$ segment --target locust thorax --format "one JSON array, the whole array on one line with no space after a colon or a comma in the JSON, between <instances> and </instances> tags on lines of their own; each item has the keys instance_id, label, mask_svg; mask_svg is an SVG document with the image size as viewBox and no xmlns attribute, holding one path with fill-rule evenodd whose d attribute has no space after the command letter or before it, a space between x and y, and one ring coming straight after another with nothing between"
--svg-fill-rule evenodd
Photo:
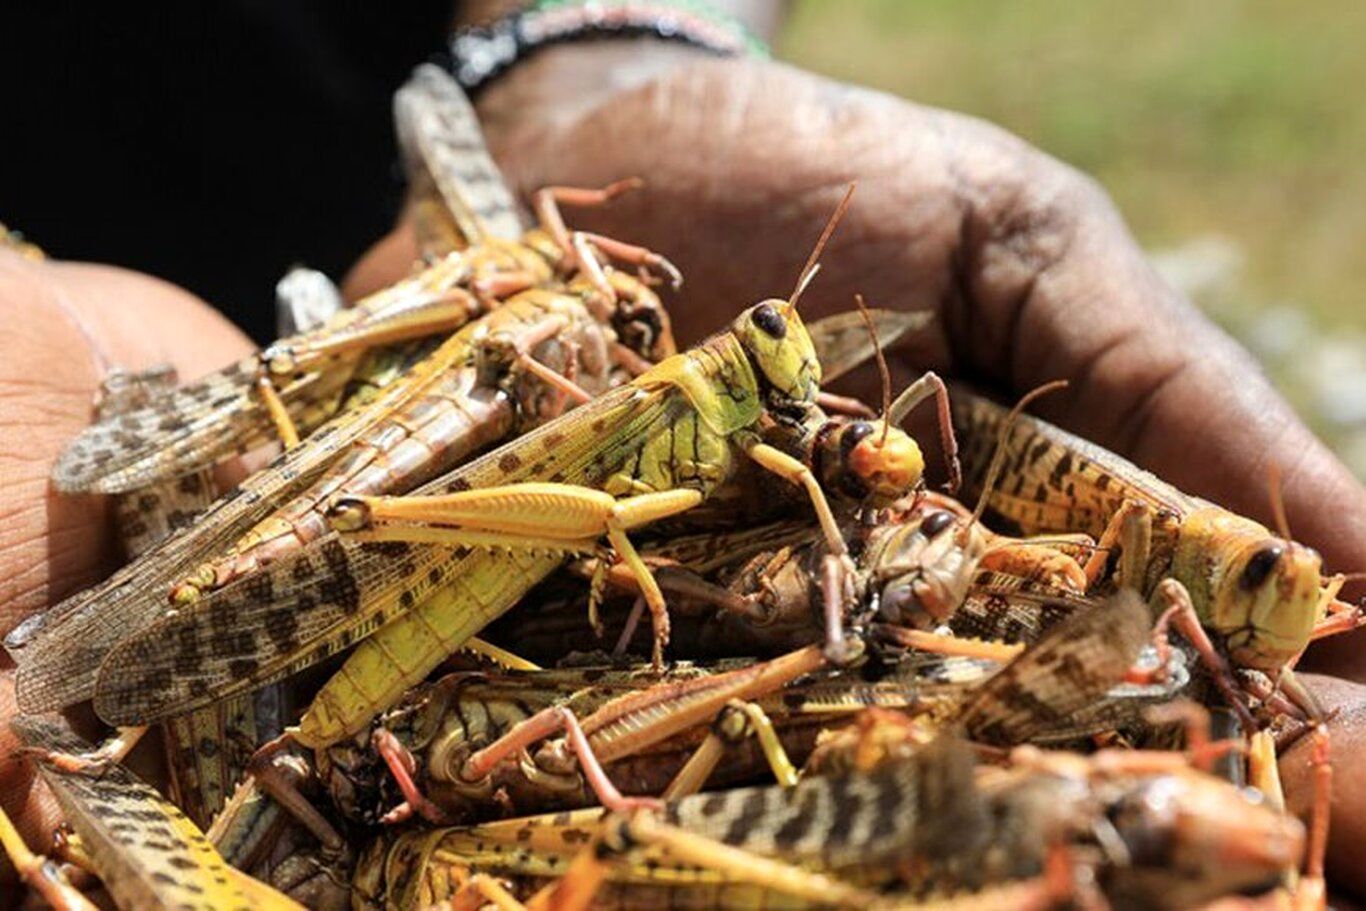
<instances>
[{"instance_id":1,"label":"locust thorax","mask_svg":"<svg viewBox=\"0 0 1366 911\"><path fill-rule=\"evenodd\" d=\"M878 526L872 531L861 561L870 578L870 589L878 593L878 619L883 622L916 629L931 629L945 622L965 599L979 563L987 549L987 539L980 527L967 516L958 516L942 508L918 511L900 522Z\"/></svg>"},{"instance_id":2,"label":"locust thorax","mask_svg":"<svg viewBox=\"0 0 1366 911\"><path fill-rule=\"evenodd\" d=\"M782 300L770 299L747 309L732 323L731 330L741 343L750 361L767 383L779 396L792 401L813 402L819 390L822 374L815 347L795 307Z\"/></svg>"},{"instance_id":3,"label":"locust thorax","mask_svg":"<svg viewBox=\"0 0 1366 911\"><path fill-rule=\"evenodd\" d=\"M1275 887L1285 870L1298 864L1304 848L1305 831L1298 819L1273 809L1258 791L1240 788L1209 775L1188 771L1100 784L1100 791L1107 795L1104 821L1118 837L1125 857L1112 859L1100 876L1106 896L1132 907L1194 907L1221 895Z\"/></svg>"},{"instance_id":4,"label":"locust thorax","mask_svg":"<svg viewBox=\"0 0 1366 911\"><path fill-rule=\"evenodd\" d=\"M1233 662L1242 666L1274 673L1306 648L1314 623L1322 617L1325 606L1322 594L1322 558L1311 548L1277 537L1259 524L1214 506L1193 511L1183 522L1173 558L1172 575L1187 587L1203 625L1223 637Z\"/></svg>"},{"instance_id":5,"label":"locust thorax","mask_svg":"<svg viewBox=\"0 0 1366 911\"><path fill-rule=\"evenodd\" d=\"M899 428L886 426L882 421L836 416L825 421L816 434L813 463L823 488L865 505L876 507L887 506L914 490L923 478L924 460L920 449L912 438Z\"/></svg>"}]
</instances>

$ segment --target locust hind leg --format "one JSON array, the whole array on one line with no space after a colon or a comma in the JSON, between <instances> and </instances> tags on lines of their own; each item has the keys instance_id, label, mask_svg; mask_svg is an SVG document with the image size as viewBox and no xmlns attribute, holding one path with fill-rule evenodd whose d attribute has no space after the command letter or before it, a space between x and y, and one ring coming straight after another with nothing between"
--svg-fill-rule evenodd
<instances>
[{"instance_id":1,"label":"locust hind leg","mask_svg":"<svg viewBox=\"0 0 1366 911\"><path fill-rule=\"evenodd\" d=\"M1113 549L1120 547L1120 561L1118 569L1118 584L1142 591L1144 584L1144 575L1151 549L1153 510L1148 504L1136 501L1126 501L1110 520L1083 568L1090 587L1095 585L1103 576Z\"/></svg>"},{"instance_id":2,"label":"locust hind leg","mask_svg":"<svg viewBox=\"0 0 1366 911\"><path fill-rule=\"evenodd\" d=\"M1216 649L1200 622L1188 591L1179 581L1168 578L1159 583L1153 599L1164 608L1154 628L1154 638L1164 640L1168 625L1174 626L1194 648L1218 688L1238 717L1245 731L1252 732L1258 727L1246 705L1240 688L1227 661Z\"/></svg>"},{"instance_id":3,"label":"locust hind leg","mask_svg":"<svg viewBox=\"0 0 1366 911\"><path fill-rule=\"evenodd\" d=\"M566 256L574 256L570 235L560 210L561 205L589 207L606 205L619 195L643 187L645 182L638 176L617 181L598 189L561 186L546 186L535 192L533 199L533 209L541 226Z\"/></svg>"},{"instance_id":4,"label":"locust hind leg","mask_svg":"<svg viewBox=\"0 0 1366 911\"><path fill-rule=\"evenodd\" d=\"M577 759L585 780L604 807L616 812L659 807L659 801L650 798L626 797L614 785L599 762L575 715L567 708L556 706L541 711L517 725L492 743L468 757L458 773L465 783L476 783L486 778L502 762L520 753L534 743L556 734L563 733L571 750Z\"/></svg>"},{"instance_id":5,"label":"locust hind leg","mask_svg":"<svg viewBox=\"0 0 1366 911\"><path fill-rule=\"evenodd\" d=\"M415 814L432 825L449 825L450 819L440 808L424 795L413 777L417 770L417 763L411 752L386 728L380 727L374 731L370 742L385 763L404 797L404 801L384 815L381 820L384 824L396 824L407 821Z\"/></svg>"},{"instance_id":6,"label":"locust hind leg","mask_svg":"<svg viewBox=\"0 0 1366 911\"><path fill-rule=\"evenodd\" d=\"M260 790L268 794L291 816L317 838L325 853L338 854L346 849L347 843L341 834L299 789L304 776L297 767L286 763L291 757L286 752L293 743L292 735L287 733L263 745L250 760L247 771Z\"/></svg>"},{"instance_id":7,"label":"locust hind leg","mask_svg":"<svg viewBox=\"0 0 1366 911\"><path fill-rule=\"evenodd\" d=\"M734 699L717 716L706 737L661 795L662 799L671 801L700 791L727 749L731 749L750 737L756 738L776 780L782 787L793 787L797 782L798 774L778 737L771 721L758 704Z\"/></svg>"},{"instance_id":8,"label":"locust hind leg","mask_svg":"<svg viewBox=\"0 0 1366 911\"><path fill-rule=\"evenodd\" d=\"M436 496L380 497L347 496L337 500L328 512L332 527L362 540L416 541L454 546L483 546L582 553L594 549L597 539L604 535L636 581L650 609L655 629L654 662L662 667L664 649L670 635L666 602L654 577L628 537L628 530L686 511L701 502L701 493L688 487L615 498L601 490L567 484L530 482Z\"/></svg>"},{"instance_id":9,"label":"locust hind leg","mask_svg":"<svg viewBox=\"0 0 1366 911\"><path fill-rule=\"evenodd\" d=\"M57 911L97 911L98 906L93 903L70 882L61 866L50 858L31 851L18 832L9 816L0 807L0 843L21 879L37 892Z\"/></svg>"},{"instance_id":10,"label":"locust hind leg","mask_svg":"<svg viewBox=\"0 0 1366 911\"><path fill-rule=\"evenodd\" d=\"M66 753L38 748L34 750L61 772L66 773L93 772L122 761L133 749L148 730L147 726L119 728L114 736L106 740L95 749L84 753Z\"/></svg>"}]
</instances>

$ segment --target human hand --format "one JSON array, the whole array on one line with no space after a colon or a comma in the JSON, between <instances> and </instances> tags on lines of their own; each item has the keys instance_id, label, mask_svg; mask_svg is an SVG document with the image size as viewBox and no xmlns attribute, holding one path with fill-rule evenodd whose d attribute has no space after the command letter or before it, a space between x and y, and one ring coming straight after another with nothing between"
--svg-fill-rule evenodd
<instances>
[{"instance_id":1,"label":"human hand","mask_svg":"<svg viewBox=\"0 0 1366 911\"><path fill-rule=\"evenodd\" d=\"M593 186L640 174L647 188L604 209L572 212L572 224L658 249L681 267L688 282L671 308L681 341L691 341L720 326L739 308L766 296L787 296L815 237L849 181L859 181L855 200L823 259L823 271L802 303L810 317L848 308L856 290L877 306L934 311L939 329L897 352L901 379L929 367L1016 396L1045 381L1067 377L1072 385L1037 404L1043 416L1131 458L1188 491L1269 523L1267 465L1279 466L1289 520L1297 538L1320 549L1332 569L1366 569L1366 491L1296 417L1249 356L1155 274L1103 192L1090 180L987 123L831 82L781 65L641 56L613 45L557 48L532 58L489 88L479 103L495 156L521 195L547 184ZM1346 763L1366 738L1366 689L1336 681L1315 681L1327 704L1343 711L1332 726L1338 761L1332 868L1341 885L1366 893L1366 871L1347 857L1366 836L1366 764ZM357 266L347 287L354 295L400 275L414 255L411 232L402 226ZM1354 655L1360 636L1345 636L1310 655L1318 668L1361 680L1366 661Z\"/></svg>"},{"instance_id":2,"label":"human hand","mask_svg":"<svg viewBox=\"0 0 1366 911\"><path fill-rule=\"evenodd\" d=\"M136 370L170 362L184 379L192 379L241 357L253 347L243 335L191 294L157 279L113 267L76 263L27 261L11 251L0 249L0 430L0 502L6 520L0 524L0 635L30 614L103 577L114 565L117 550L110 533L107 503L104 497L59 495L47 481L57 454L91 421L93 399L104 374L114 365ZM23 761L7 723L15 712L12 664L0 654L0 805L12 815L31 846L45 845L57 820L44 789L34 788L31 767Z\"/></svg>"}]
</instances>

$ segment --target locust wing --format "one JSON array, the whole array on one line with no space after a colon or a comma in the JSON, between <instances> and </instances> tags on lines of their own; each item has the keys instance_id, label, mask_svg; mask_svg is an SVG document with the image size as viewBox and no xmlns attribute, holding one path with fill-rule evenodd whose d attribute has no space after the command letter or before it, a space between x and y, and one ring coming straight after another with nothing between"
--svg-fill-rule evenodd
<instances>
[{"instance_id":1,"label":"locust wing","mask_svg":"<svg viewBox=\"0 0 1366 911\"><path fill-rule=\"evenodd\" d=\"M38 768L82 842L104 884L121 908L164 909L177 911L264 908L297 909L301 906L264 886L254 883L250 893L243 891L238 874L228 866L195 825L161 794L120 766L113 764L96 773L62 773L49 762L40 758ZM90 747L59 720L25 715L11 724L27 746L40 750L70 754L87 751Z\"/></svg>"},{"instance_id":2,"label":"locust wing","mask_svg":"<svg viewBox=\"0 0 1366 911\"><path fill-rule=\"evenodd\" d=\"M77 594L23 624L8 635L4 644L19 665L17 685L19 703L26 712L50 711L91 697L95 670L115 641L148 624L165 611L168 591L207 559L220 554L283 502L310 486L348 448L379 423L429 387L429 382L462 358L476 329L470 326L416 366L404 381L390 386L361 411L347 413L326 424L304 442L243 482L238 489L219 499L196 523L167 538L93 589Z\"/></svg>"},{"instance_id":3,"label":"locust wing","mask_svg":"<svg viewBox=\"0 0 1366 911\"><path fill-rule=\"evenodd\" d=\"M560 556L446 548L432 545L346 542L334 534L321 538L295 556L278 561L121 640L100 666L95 692L96 712L110 724L134 724L181 713L220 698L256 688L344 650L383 624L465 577L489 560L503 561L506 579L526 577L533 563L548 573L561 562ZM616 389L418 489L415 493L442 493L537 479L596 485L616 471L631 471L644 439L673 432L682 422L700 419L674 387L630 385Z\"/></svg>"},{"instance_id":4,"label":"locust wing","mask_svg":"<svg viewBox=\"0 0 1366 911\"><path fill-rule=\"evenodd\" d=\"M261 368L260 355L242 360L199 381L162 395L145 407L93 425L76 438L58 460L53 473L54 485L62 492L120 493L195 471L276 438L274 425L255 387ZM433 320L439 317L444 325L454 325L467 304L449 299L449 291L470 275L469 259L454 253L426 269L368 297L336 315L319 328L275 343L271 351L288 351L295 361L311 360L309 367L275 380L286 406L301 431L312 430L332 415L363 352L378 343L387 344L428 334ZM478 313L471 309L463 315L470 319Z\"/></svg>"},{"instance_id":5,"label":"locust wing","mask_svg":"<svg viewBox=\"0 0 1366 911\"><path fill-rule=\"evenodd\" d=\"M514 240L523 230L511 192L485 146L476 113L460 86L440 67L428 64L419 66L394 98L394 118L420 247L427 256L437 256L475 244L490 236Z\"/></svg>"},{"instance_id":6,"label":"locust wing","mask_svg":"<svg viewBox=\"0 0 1366 911\"><path fill-rule=\"evenodd\" d=\"M253 388L258 362L253 355L199 381L170 392L145 407L87 428L64 451L54 467L53 480L59 492L123 493L202 468L265 443L271 438L272 426L269 415ZM279 390L294 420L304 426L316 426L315 412L310 406L321 405L324 411L340 392L347 377L345 372L321 371L304 374Z\"/></svg>"},{"instance_id":7,"label":"locust wing","mask_svg":"<svg viewBox=\"0 0 1366 911\"><path fill-rule=\"evenodd\" d=\"M974 739L997 744L1014 744L1043 739L1065 739L1096 732L1077 729L1077 716L1120 683L1142 649L1152 626L1148 608L1138 594L1125 590L1093 608L1066 617L980 687L965 702L958 720Z\"/></svg>"},{"instance_id":8,"label":"locust wing","mask_svg":"<svg viewBox=\"0 0 1366 911\"><path fill-rule=\"evenodd\" d=\"M1006 468L991 494L989 505L995 511L1015 522L1024 535L1061 531L1081 531L1098 537L1126 499L1145 501L1160 511L1188 512L1195 500L1163 481L1104 448L1066 432L1039 418L1021 414L1014 422L1004 443ZM956 385L949 388L955 434L968 445L960 452L964 475L964 497L977 497L1008 410Z\"/></svg>"},{"instance_id":9,"label":"locust wing","mask_svg":"<svg viewBox=\"0 0 1366 911\"><path fill-rule=\"evenodd\" d=\"M874 357L874 345L863 316L859 311L848 311L813 321L807 327L822 367L822 383L826 385ZM921 330L935 320L931 311L900 311L870 308L869 312L878 346L885 351L909 333Z\"/></svg>"}]
</instances>

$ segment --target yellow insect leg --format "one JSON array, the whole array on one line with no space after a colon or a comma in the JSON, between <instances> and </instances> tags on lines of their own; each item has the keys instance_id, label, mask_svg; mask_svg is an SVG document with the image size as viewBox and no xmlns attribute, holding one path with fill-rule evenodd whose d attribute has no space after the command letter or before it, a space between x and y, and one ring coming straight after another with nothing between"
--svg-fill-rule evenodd
<instances>
[{"instance_id":1,"label":"yellow insect leg","mask_svg":"<svg viewBox=\"0 0 1366 911\"><path fill-rule=\"evenodd\" d=\"M50 858L32 852L19 834L8 815L0 807L0 845L11 860L21 879L41 895L52 907L61 911L97 911L97 907L70 883L60 865Z\"/></svg>"}]
</instances>

